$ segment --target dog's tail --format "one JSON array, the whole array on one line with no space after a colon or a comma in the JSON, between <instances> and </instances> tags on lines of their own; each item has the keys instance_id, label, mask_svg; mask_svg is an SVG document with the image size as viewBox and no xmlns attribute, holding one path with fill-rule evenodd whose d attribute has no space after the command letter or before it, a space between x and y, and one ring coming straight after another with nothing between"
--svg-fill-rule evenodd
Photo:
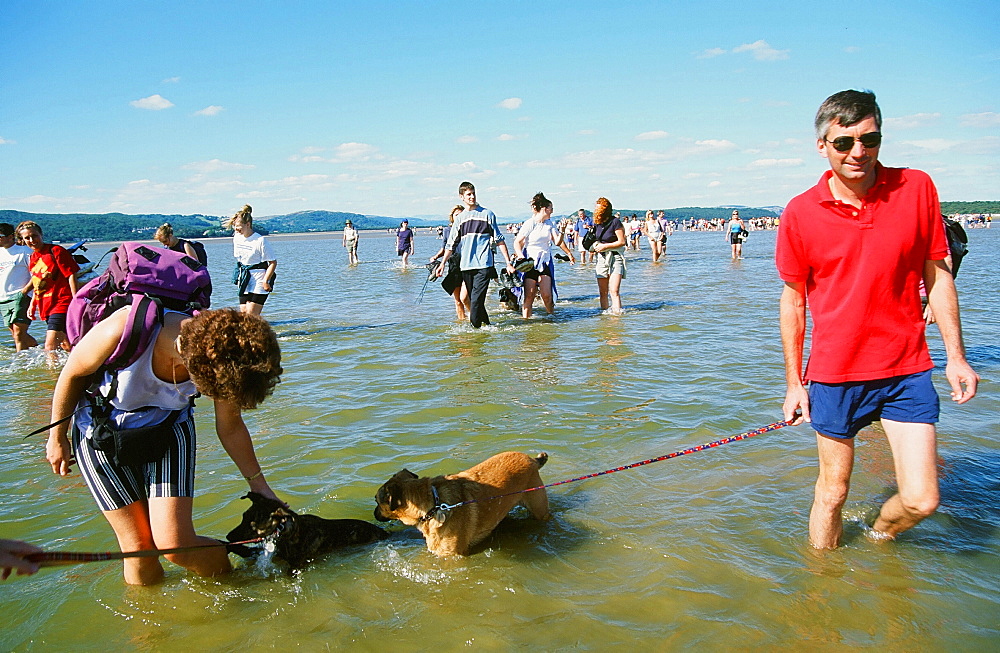
<instances>
[{"instance_id":1,"label":"dog's tail","mask_svg":"<svg viewBox=\"0 0 1000 653\"><path fill-rule=\"evenodd\" d=\"M538 466L540 468L544 466L548 459L548 453L543 452L534 458L534 459Z\"/></svg>"}]
</instances>

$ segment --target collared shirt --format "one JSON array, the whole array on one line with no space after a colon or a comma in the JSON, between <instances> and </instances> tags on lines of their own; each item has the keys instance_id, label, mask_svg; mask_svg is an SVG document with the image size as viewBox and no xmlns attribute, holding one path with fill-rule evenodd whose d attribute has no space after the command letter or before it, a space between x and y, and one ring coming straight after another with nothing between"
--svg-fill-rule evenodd
<instances>
[{"instance_id":1,"label":"collared shirt","mask_svg":"<svg viewBox=\"0 0 1000 653\"><path fill-rule=\"evenodd\" d=\"M828 383L874 380L917 373L934 367L927 348L919 289L926 260L941 260L949 253L936 188L926 172L876 166L876 180L859 209L834 198L828 185L833 171L826 171L817 185L791 200L782 214L776 248L776 264L782 281L804 283L813 325L811 347L805 379Z\"/></svg>"}]
</instances>

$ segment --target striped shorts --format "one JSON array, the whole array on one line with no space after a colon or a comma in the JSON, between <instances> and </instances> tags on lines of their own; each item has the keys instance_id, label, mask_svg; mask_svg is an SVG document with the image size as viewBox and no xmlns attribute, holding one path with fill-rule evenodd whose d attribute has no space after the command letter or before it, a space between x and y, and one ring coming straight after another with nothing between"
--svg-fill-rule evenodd
<instances>
[{"instance_id":1,"label":"striped shorts","mask_svg":"<svg viewBox=\"0 0 1000 653\"><path fill-rule=\"evenodd\" d=\"M92 440L84 436L74 423L72 442L76 460L86 484L102 511L110 511L125 507L135 502L149 498L176 497L194 497L194 473L196 453L196 437L194 419L190 419L174 424L175 443L160 460L150 463L126 467L113 464L104 452L93 447Z\"/></svg>"}]
</instances>

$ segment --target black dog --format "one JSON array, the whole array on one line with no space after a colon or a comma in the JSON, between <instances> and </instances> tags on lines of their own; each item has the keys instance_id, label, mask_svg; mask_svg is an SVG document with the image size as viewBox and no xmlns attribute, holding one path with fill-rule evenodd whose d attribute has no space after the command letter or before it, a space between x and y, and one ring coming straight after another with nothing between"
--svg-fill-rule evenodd
<instances>
[{"instance_id":1,"label":"black dog","mask_svg":"<svg viewBox=\"0 0 1000 653\"><path fill-rule=\"evenodd\" d=\"M308 562L337 548L375 542L388 538L389 534L380 528L368 522L352 519L326 519L310 514L299 515L279 502L251 491L242 498L251 499L252 505L244 512L241 524L227 534L228 542L240 542L278 534L275 544L275 557L285 560L293 570L304 567ZM245 558L257 557L261 550L237 544L228 546L229 551Z\"/></svg>"}]
</instances>

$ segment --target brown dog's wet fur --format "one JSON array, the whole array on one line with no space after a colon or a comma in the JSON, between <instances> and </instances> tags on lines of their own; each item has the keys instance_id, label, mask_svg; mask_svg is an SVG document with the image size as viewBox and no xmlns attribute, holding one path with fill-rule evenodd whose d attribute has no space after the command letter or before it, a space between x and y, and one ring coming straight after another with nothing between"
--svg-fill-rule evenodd
<instances>
[{"instance_id":1,"label":"brown dog's wet fur","mask_svg":"<svg viewBox=\"0 0 1000 653\"><path fill-rule=\"evenodd\" d=\"M242 498L251 499L252 505L244 512L241 524L228 533L227 538L229 542L240 542L273 535L280 530L280 534L275 542L275 558L286 560L292 570L301 568L314 559L341 547L371 543L388 538L388 533L372 523L353 519L326 519L313 515L296 513L279 502L251 491ZM255 557L260 551L242 545L232 545L229 550L243 557Z\"/></svg>"},{"instance_id":2,"label":"brown dog's wet fur","mask_svg":"<svg viewBox=\"0 0 1000 653\"><path fill-rule=\"evenodd\" d=\"M534 458L518 452L506 452L494 456L468 470L452 475L422 478L405 469L396 474L377 491L374 515L378 521L398 520L407 525L416 526L423 534L429 551L439 556L468 555L470 548L484 540L516 504L524 505L535 519L546 520L550 517L545 489L492 499L496 496L543 485L538 471L547 461L548 455L543 453ZM443 524L434 518L421 519L435 507L432 485L437 490L440 503L452 505L475 499L480 501L456 508L446 515Z\"/></svg>"}]
</instances>

